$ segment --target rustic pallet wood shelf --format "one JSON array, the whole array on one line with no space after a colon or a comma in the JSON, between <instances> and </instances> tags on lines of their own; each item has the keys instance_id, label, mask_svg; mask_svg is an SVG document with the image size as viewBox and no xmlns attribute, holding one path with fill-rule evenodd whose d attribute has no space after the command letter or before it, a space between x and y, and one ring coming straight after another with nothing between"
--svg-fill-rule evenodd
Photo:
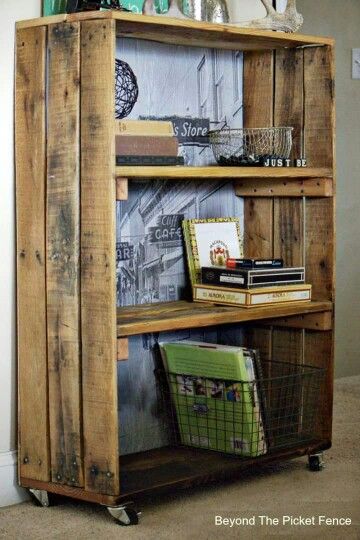
<instances>
[{"instance_id":1,"label":"rustic pallet wood shelf","mask_svg":"<svg viewBox=\"0 0 360 540\"><path fill-rule=\"evenodd\" d=\"M225 324L271 319L273 324L276 324L275 319L297 315L305 315L315 313L332 312L332 304L328 302L309 302L256 308L247 309L181 301L161 303L118 308L117 313L117 319L118 337L125 337L138 334L189 328L204 327ZM306 328L306 316L303 320L303 328ZM278 322L281 327L281 321Z\"/></svg>"},{"instance_id":2,"label":"rustic pallet wood shelf","mask_svg":"<svg viewBox=\"0 0 360 540\"><path fill-rule=\"evenodd\" d=\"M204 23L199 21L174 19L163 17L140 16L136 14L111 12L89 12L87 13L61 15L17 22L17 29L40 26L64 22L72 23L85 20L116 20L116 32L118 37L129 37L171 44L221 48L226 49L259 50L271 50L281 48L316 46L334 46L334 39L327 37L311 36L251 29L245 29L230 25Z\"/></svg>"},{"instance_id":3,"label":"rustic pallet wood shelf","mask_svg":"<svg viewBox=\"0 0 360 540\"><path fill-rule=\"evenodd\" d=\"M130 495L144 493L154 489L192 484L233 473L250 465L304 455L331 446L333 379L333 331L335 214L334 101L333 39L255 30L183 20L99 11L70 15L61 15L16 23L16 101L17 302L19 397L19 476L21 485L103 504L113 504ZM220 325L241 322L245 343L260 349L262 358L312 364L327 370L324 398L321 405L315 441L308 445L297 444L261 458L240 460L183 448L164 448L119 458L118 387L116 359L132 361L128 338L141 333ZM244 249L246 257L282 257L287 265L306 265L307 279L313 288L312 303L245 309L181 302L150 306L142 305L116 310L116 273L114 247L116 242L115 201L128 199L128 181L133 180L233 180L236 194L244 197ZM293 126L296 137L291 158L306 155L309 167L304 169L287 169L199 167L115 167L114 76L116 36L149 40L161 43L244 51L244 127Z\"/></svg>"},{"instance_id":4,"label":"rustic pallet wood shelf","mask_svg":"<svg viewBox=\"0 0 360 540\"><path fill-rule=\"evenodd\" d=\"M116 176L130 179L135 178L151 178L178 179L222 179L220 178L259 180L269 179L269 183L273 179L297 179L332 178L333 172L331 168L294 168L296 167L282 168L250 167L224 167L218 166L196 167L172 166L118 166L116 169Z\"/></svg>"}]
</instances>

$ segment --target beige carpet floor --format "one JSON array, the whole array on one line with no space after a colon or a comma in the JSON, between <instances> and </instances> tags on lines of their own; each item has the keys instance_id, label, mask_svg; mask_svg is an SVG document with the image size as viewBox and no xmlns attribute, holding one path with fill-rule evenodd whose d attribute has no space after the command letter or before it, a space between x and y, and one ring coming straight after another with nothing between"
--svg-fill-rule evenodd
<instances>
[{"instance_id":1,"label":"beige carpet floor","mask_svg":"<svg viewBox=\"0 0 360 540\"><path fill-rule=\"evenodd\" d=\"M238 538L242 540L270 538L291 539L313 538L318 539L360 539L360 376L337 380L335 386L334 434L333 448L325 453L326 467L322 472L316 473L307 470L305 457L274 466L263 467L260 472L247 472L240 480L208 486L160 497L150 497L142 501L139 508L142 512L140 525L132 527L120 527L111 519L106 510L99 506L61 499L56 506L48 509L39 508L28 502L16 506L0 509L0 538L20 540L62 539L101 539L110 540L115 538L160 540L165 539L193 540ZM308 525L299 526L281 525L283 515L293 516L314 517L316 523L320 514L333 518L351 518L351 526L330 526ZM240 518L256 516L257 526L214 526L216 514L223 517ZM260 514L280 519L280 525L260 526Z\"/></svg>"}]
</instances>

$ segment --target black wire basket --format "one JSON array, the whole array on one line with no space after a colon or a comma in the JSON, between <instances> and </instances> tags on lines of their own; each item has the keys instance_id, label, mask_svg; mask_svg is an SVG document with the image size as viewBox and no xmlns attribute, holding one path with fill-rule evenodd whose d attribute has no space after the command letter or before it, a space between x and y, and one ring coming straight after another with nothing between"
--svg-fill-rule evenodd
<instances>
[{"instance_id":1,"label":"black wire basket","mask_svg":"<svg viewBox=\"0 0 360 540\"><path fill-rule=\"evenodd\" d=\"M167 425L170 431L172 444L190 446L245 457L257 457L287 447L319 439L319 427L321 423L321 404L324 388L325 369L311 366L272 361L261 362L262 372L267 375L250 381L239 381L207 378L170 372L157 371L157 378Z\"/></svg>"},{"instance_id":2,"label":"black wire basket","mask_svg":"<svg viewBox=\"0 0 360 540\"><path fill-rule=\"evenodd\" d=\"M262 166L267 159L288 159L292 148L292 127L247 128L239 129L231 129L226 126L221 129L210 131L209 136L210 143L216 160L219 165L236 166Z\"/></svg>"}]
</instances>

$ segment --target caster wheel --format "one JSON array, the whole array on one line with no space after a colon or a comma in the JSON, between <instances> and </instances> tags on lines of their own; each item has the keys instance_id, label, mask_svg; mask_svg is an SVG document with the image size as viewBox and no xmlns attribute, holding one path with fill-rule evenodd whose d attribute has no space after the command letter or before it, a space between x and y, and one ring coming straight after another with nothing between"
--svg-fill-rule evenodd
<instances>
[{"instance_id":1,"label":"caster wheel","mask_svg":"<svg viewBox=\"0 0 360 540\"><path fill-rule=\"evenodd\" d=\"M107 507L108 511L113 518L117 521L119 525L123 526L127 526L136 525L139 523L139 518L140 514L133 507L123 506L117 507Z\"/></svg>"},{"instance_id":2,"label":"caster wheel","mask_svg":"<svg viewBox=\"0 0 360 540\"><path fill-rule=\"evenodd\" d=\"M43 507L49 507L50 505L50 501L48 492L43 490L29 489L29 493L32 499L36 504L37 505Z\"/></svg>"},{"instance_id":3,"label":"caster wheel","mask_svg":"<svg viewBox=\"0 0 360 540\"><path fill-rule=\"evenodd\" d=\"M321 471L324 467L323 455L322 453L318 453L318 454L309 455L308 458L308 466L310 471L315 471L313 472Z\"/></svg>"}]
</instances>

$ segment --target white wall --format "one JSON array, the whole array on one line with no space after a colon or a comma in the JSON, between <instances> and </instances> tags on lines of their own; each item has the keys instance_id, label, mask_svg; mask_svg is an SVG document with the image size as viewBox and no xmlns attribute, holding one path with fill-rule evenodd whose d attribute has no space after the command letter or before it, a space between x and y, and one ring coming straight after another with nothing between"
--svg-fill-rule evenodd
<instances>
[{"instance_id":1,"label":"white wall","mask_svg":"<svg viewBox=\"0 0 360 540\"><path fill-rule=\"evenodd\" d=\"M0 252L1 256L0 271L0 303L1 307L0 330L0 506L10 505L23 499L27 494L23 491L16 487L16 439L15 435L16 427L16 374L15 351L15 302L14 298L15 276L15 258L14 195L13 114L14 43L14 26L16 20L26 19L40 16L41 0L0 0L0 119L0 153L1 175L0 218Z\"/></svg>"},{"instance_id":2,"label":"white wall","mask_svg":"<svg viewBox=\"0 0 360 540\"><path fill-rule=\"evenodd\" d=\"M336 313L336 345L335 349L336 367L336 377L340 377L360 374L359 352L360 348L359 324L360 320L360 275L359 268L360 246L360 163L359 159L360 137L360 80L351 79L351 48L360 48L360 0L297 0L298 11L304 15L304 25L302 29L303 33L333 36L336 40L336 92L337 126L336 140L337 152L337 256Z\"/></svg>"}]
</instances>

